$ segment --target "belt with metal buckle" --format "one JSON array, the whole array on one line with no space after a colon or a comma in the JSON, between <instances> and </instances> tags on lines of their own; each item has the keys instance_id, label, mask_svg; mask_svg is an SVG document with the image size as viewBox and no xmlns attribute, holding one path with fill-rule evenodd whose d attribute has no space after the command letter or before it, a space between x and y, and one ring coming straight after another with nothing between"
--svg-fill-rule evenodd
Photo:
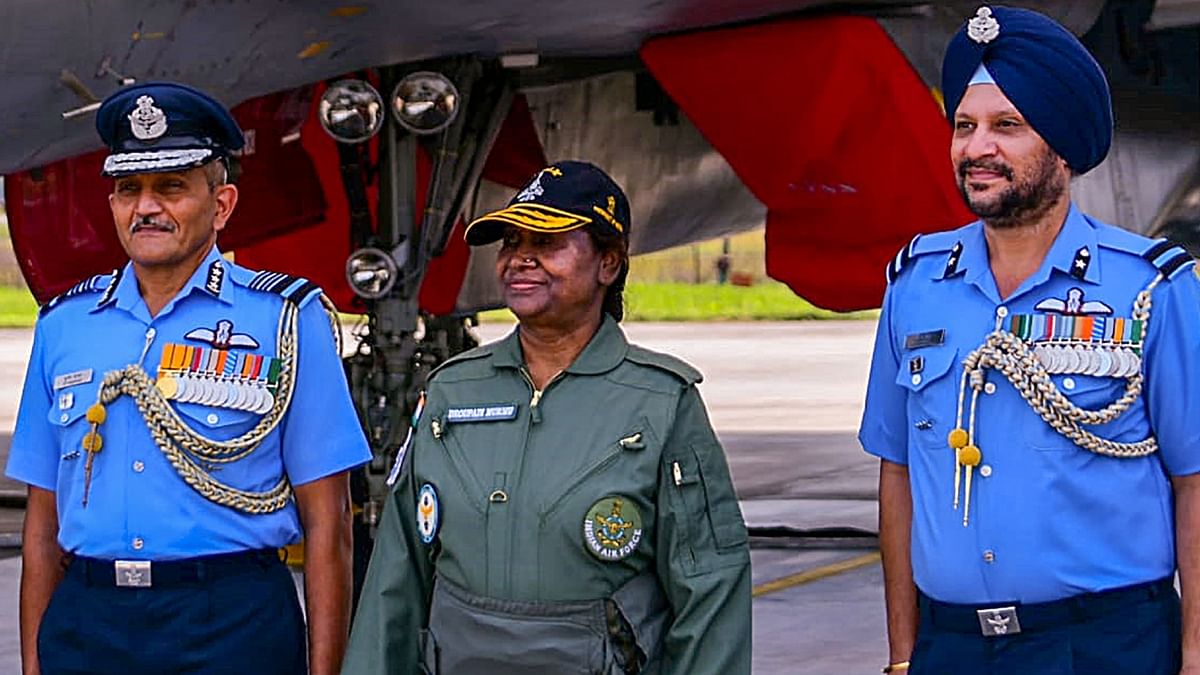
<instances>
[{"instance_id":1,"label":"belt with metal buckle","mask_svg":"<svg viewBox=\"0 0 1200 675\"><path fill-rule=\"evenodd\" d=\"M114 564L115 574L115 585L119 587L126 587L147 588L152 587L152 562L140 560L115 560Z\"/></svg>"},{"instance_id":2,"label":"belt with metal buckle","mask_svg":"<svg viewBox=\"0 0 1200 675\"><path fill-rule=\"evenodd\" d=\"M984 636L998 636L1019 634L1021 629L1016 606L981 609L976 611L981 631Z\"/></svg>"},{"instance_id":3,"label":"belt with metal buckle","mask_svg":"<svg viewBox=\"0 0 1200 675\"><path fill-rule=\"evenodd\" d=\"M1047 602L1023 604L1015 603L992 607L984 607L940 602L920 593L919 598L922 625L927 622L942 629L956 632L980 634L987 637L1002 637L1082 622L1123 611L1127 607L1156 598L1166 593L1175 593L1173 576L1156 581L1092 593L1087 593Z\"/></svg>"},{"instance_id":4,"label":"belt with metal buckle","mask_svg":"<svg viewBox=\"0 0 1200 675\"><path fill-rule=\"evenodd\" d=\"M276 549L262 549L184 559L161 561L139 560L106 560L77 556L71 559L67 574L80 575L88 584L126 588L153 588L205 582L255 569L282 564Z\"/></svg>"}]
</instances>

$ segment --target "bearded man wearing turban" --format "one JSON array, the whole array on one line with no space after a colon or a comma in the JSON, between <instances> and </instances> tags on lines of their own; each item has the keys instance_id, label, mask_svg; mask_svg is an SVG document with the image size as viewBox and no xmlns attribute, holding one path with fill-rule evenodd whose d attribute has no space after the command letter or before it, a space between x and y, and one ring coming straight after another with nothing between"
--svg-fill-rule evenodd
<instances>
[{"instance_id":1,"label":"bearded man wearing turban","mask_svg":"<svg viewBox=\"0 0 1200 675\"><path fill-rule=\"evenodd\" d=\"M1182 249L1104 224L1081 212L1071 201L1071 180L1103 162L1112 141L1113 119L1108 83L1099 65L1072 34L1041 13L985 6L956 33L945 54L942 85L953 136L949 154L963 198L980 220L956 230L917 237L891 261L859 438L867 452L880 458L880 535L884 566L891 672L931 675L1104 673L1121 675L1200 674L1200 366L1200 285L1192 260Z\"/></svg>"}]
</instances>

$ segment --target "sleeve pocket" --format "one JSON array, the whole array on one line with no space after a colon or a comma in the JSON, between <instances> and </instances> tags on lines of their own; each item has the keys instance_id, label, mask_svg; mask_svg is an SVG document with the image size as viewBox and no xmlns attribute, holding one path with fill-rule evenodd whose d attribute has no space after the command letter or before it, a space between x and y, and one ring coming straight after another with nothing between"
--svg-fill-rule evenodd
<instances>
[{"instance_id":1,"label":"sleeve pocket","mask_svg":"<svg viewBox=\"0 0 1200 675\"><path fill-rule=\"evenodd\" d=\"M748 536L720 445L693 446L668 460L667 470L671 472L671 483L679 498L674 501L681 536L686 539L696 558L694 572L699 573L721 565L726 558L724 554L745 550Z\"/></svg>"}]
</instances>

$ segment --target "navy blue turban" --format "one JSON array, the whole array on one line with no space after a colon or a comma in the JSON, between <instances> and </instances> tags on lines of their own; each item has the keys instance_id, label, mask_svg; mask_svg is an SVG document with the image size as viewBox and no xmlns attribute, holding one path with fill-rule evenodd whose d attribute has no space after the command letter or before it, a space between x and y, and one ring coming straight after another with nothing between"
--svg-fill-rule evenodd
<instances>
[{"instance_id":1,"label":"navy blue turban","mask_svg":"<svg viewBox=\"0 0 1200 675\"><path fill-rule=\"evenodd\" d=\"M996 6L982 8L952 38L943 61L942 86L947 116L951 122L971 80L982 64L999 88L1043 139L1079 174L1085 173L1100 163L1108 154L1113 136L1113 117L1110 91L1104 74L1098 63L1073 34L1052 19L1034 11Z\"/></svg>"}]
</instances>

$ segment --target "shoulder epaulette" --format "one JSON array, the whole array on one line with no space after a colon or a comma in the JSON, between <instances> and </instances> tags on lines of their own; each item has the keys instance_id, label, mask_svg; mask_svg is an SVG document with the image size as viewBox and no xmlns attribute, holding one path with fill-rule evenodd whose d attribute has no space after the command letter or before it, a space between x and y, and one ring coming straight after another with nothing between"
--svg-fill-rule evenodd
<instances>
[{"instance_id":1,"label":"shoulder epaulette","mask_svg":"<svg viewBox=\"0 0 1200 675\"><path fill-rule=\"evenodd\" d=\"M1194 261L1191 255L1181 247L1167 240L1158 240L1148 249L1142 253L1141 257L1151 263L1166 279L1170 279Z\"/></svg>"},{"instance_id":2,"label":"shoulder epaulette","mask_svg":"<svg viewBox=\"0 0 1200 675\"><path fill-rule=\"evenodd\" d=\"M703 375L696 369L682 360L670 355L654 351L632 344L628 348L626 356L628 360L638 364L655 368L665 371L677 377L687 385L697 384L703 380Z\"/></svg>"},{"instance_id":3,"label":"shoulder epaulette","mask_svg":"<svg viewBox=\"0 0 1200 675\"><path fill-rule=\"evenodd\" d=\"M1142 235L1114 226L1093 221L1096 227L1097 243L1104 248L1139 257L1151 264L1167 279L1172 278L1188 267L1193 260L1192 256L1181 247L1165 239L1151 239Z\"/></svg>"},{"instance_id":4,"label":"shoulder epaulette","mask_svg":"<svg viewBox=\"0 0 1200 675\"><path fill-rule=\"evenodd\" d=\"M39 309L39 316L44 316L57 307L64 301L73 297L103 291L107 293L110 289L115 289L116 283L120 270L115 270L111 273L95 275L78 283L66 291L47 302Z\"/></svg>"},{"instance_id":5,"label":"shoulder epaulette","mask_svg":"<svg viewBox=\"0 0 1200 675\"><path fill-rule=\"evenodd\" d=\"M299 307L306 305L311 299L320 295L322 291L319 286L303 278L275 272L264 271L256 273L246 286L253 290L280 295L287 301L291 302Z\"/></svg>"},{"instance_id":6,"label":"shoulder epaulette","mask_svg":"<svg viewBox=\"0 0 1200 675\"><path fill-rule=\"evenodd\" d=\"M956 231L947 231L916 235L907 246L901 249L888 265L886 272L887 282L890 286L895 281L913 258L925 254L950 251L959 243L961 236Z\"/></svg>"},{"instance_id":7,"label":"shoulder epaulette","mask_svg":"<svg viewBox=\"0 0 1200 675\"><path fill-rule=\"evenodd\" d=\"M455 355L433 368L428 377L431 380L439 372L446 369L465 362L470 361L489 356L493 353L494 347L496 343L488 343L460 353Z\"/></svg>"}]
</instances>

